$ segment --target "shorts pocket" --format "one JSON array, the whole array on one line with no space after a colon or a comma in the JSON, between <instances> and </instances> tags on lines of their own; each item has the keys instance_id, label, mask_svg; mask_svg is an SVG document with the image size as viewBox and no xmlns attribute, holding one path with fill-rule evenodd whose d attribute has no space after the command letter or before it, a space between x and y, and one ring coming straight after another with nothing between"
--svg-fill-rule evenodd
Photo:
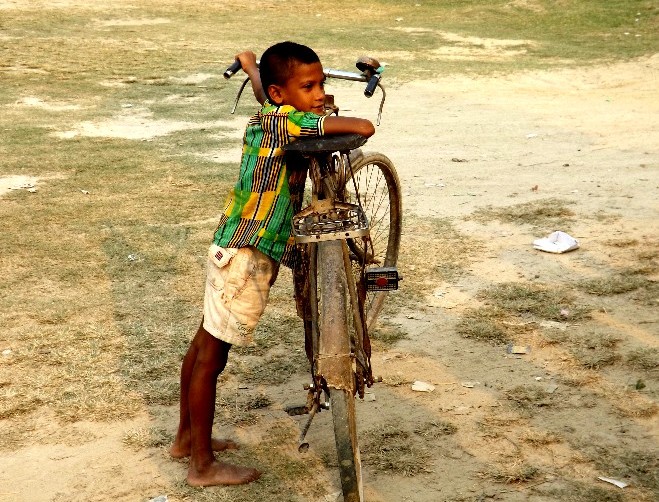
<instances>
[{"instance_id":1,"label":"shorts pocket","mask_svg":"<svg viewBox=\"0 0 659 502\"><path fill-rule=\"evenodd\" d=\"M238 249L229 249L218 246L214 244L210 246L208 253L208 258L214 263L216 267L220 269L224 267L229 264L232 259L237 253Z\"/></svg>"},{"instance_id":2,"label":"shorts pocket","mask_svg":"<svg viewBox=\"0 0 659 502\"><path fill-rule=\"evenodd\" d=\"M224 280L224 288L222 298L227 305L234 300L237 299L246 288L254 276L256 265L252 258L252 254L248 248L241 248L231 260Z\"/></svg>"},{"instance_id":3,"label":"shorts pocket","mask_svg":"<svg viewBox=\"0 0 659 502\"><path fill-rule=\"evenodd\" d=\"M208 253L208 261L207 282L217 291L222 291L225 286L226 277L232 261L235 255L237 250L231 249L226 249L213 244L210 247Z\"/></svg>"}]
</instances>

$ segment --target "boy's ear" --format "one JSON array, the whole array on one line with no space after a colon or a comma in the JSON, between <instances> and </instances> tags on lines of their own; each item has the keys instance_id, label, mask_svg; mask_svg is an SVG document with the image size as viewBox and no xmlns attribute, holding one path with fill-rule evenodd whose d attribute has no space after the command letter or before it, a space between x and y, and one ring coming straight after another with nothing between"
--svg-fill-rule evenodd
<instances>
[{"instance_id":1,"label":"boy's ear","mask_svg":"<svg viewBox=\"0 0 659 502\"><path fill-rule=\"evenodd\" d=\"M284 97L281 87L275 84L268 85L267 93L271 99L272 103L280 106L283 102Z\"/></svg>"}]
</instances>

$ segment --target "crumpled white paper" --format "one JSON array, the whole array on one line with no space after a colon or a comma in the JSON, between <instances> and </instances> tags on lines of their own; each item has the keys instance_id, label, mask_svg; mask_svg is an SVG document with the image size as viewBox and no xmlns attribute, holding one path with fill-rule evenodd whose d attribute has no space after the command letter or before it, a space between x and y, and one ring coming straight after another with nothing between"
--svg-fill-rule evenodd
<instances>
[{"instance_id":1,"label":"crumpled white paper","mask_svg":"<svg viewBox=\"0 0 659 502\"><path fill-rule=\"evenodd\" d=\"M544 238L534 240L533 245L534 249L552 253L564 253L578 248L579 244L576 239L564 232L560 231L556 231Z\"/></svg>"}]
</instances>

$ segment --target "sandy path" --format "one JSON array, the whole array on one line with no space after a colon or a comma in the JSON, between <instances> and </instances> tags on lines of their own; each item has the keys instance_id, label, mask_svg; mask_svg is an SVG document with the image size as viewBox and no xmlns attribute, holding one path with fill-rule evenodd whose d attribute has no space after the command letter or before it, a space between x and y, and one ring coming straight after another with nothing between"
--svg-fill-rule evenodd
<instances>
[{"instance_id":1,"label":"sandy path","mask_svg":"<svg viewBox=\"0 0 659 502\"><path fill-rule=\"evenodd\" d=\"M577 69L478 79L454 77L390 87L381 126L368 147L386 153L394 160L402 180L406 215L452 217L457 228L486 243L486 253L470 268L475 281L450 289L443 298L430 301L427 310L396 319L414 333L413 341L404 342L388 360L376 360L382 371L415 380L422 374L427 380L450 383L433 397L413 397L402 391L381 388L372 411L377 414L407 410L413 420L430 410L451 415L465 425L459 439L465 451L439 450L446 461L432 477L425 479L381 476L369 489L374 500L428 502L444 499L471 500L479 493L501 500L529 500L523 493L512 490L494 493L490 482L474 478L475 462L486 457L492 443L468 435L476 430L476 422L498 405L487 390L469 391L457 384L464 379L507 379L509 362L502 360L499 369L483 375L479 363L491 356L488 347L474 347L458 340L436 338L445 318L456 315L453 309L470 304L477 289L492 282L533 275L567 277L574 270L588 270L598 253L547 257L531 250L528 230L506 226L482 226L461 218L486 205L502 206L551 197L576 201L580 216L605 211L622 217L611 227L586 217L575 229L585 248L610 233L631 238L646 238L659 235L659 55L637 61L587 69ZM0 469L0 501L145 500L163 494L183 477L184 465L169 460L162 450L133 451L123 446L122 437L130 429L149 426L146 416L128 424L72 424L60 428L44 418L41 436L58 433L56 438L84 436L84 443L54 441L4 454ZM657 340L656 326L634 327L641 340ZM340 87L336 101L362 109L351 90L343 96ZM623 330L626 323L634 325L632 310L609 322ZM176 421L174 408L168 412L172 431ZM451 487L442 484L443 475L453 477ZM656 434L656 426L645 425L645 433Z\"/></svg>"}]
</instances>

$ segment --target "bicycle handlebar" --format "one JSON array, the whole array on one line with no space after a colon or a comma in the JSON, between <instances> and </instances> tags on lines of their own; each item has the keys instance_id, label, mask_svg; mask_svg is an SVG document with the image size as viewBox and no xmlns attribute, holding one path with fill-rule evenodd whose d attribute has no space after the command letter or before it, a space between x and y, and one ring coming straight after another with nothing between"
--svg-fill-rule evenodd
<instances>
[{"instance_id":1,"label":"bicycle handlebar","mask_svg":"<svg viewBox=\"0 0 659 502\"><path fill-rule=\"evenodd\" d=\"M366 73L359 73L328 68L323 71L326 77L350 81L367 82L364 94L368 98L372 97L377 87L381 89L383 94L378 113L377 125L379 125L383 107L386 97L386 91L380 82L381 76L380 72L375 73L369 77ZM226 79L229 79L241 69L240 61L236 60L227 68L223 74ZM239 91L232 109L231 114L235 113L239 99L249 79L248 77L243 83ZM257 59L257 65L260 63Z\"/></svg>"},{"instance_id":2,"label":"bicycle handlebar","mask_svg":"<svg viewBox=\"0 0 659 502\"><path fill-rule=\"evenodd\" d=\"M229 78L240 70L241 70L241 64L239 60L235 60L233 64L232 64L227 68L223 74L225 79L229 79Z\"/></svg>"},{"instance_id":3,"label":"bicycle handlebar","mask_svg":"<svg viewBox=\"0 0 659 502\"><path fill-rule=\"evenodd\" d=\"M324 75L331 78L353 81L369 82L367 76L363 73L359 73L328 68L324 70ZM241 70L240 61L236 60L227 68L223 74L227 80ZM257 60L257 66L261 63Z\"/></svg>"},{"instance_id":4,"label":"bicycle handlebar","mask_svg":"<svg viewBox=\"0 0 659 502\"><path fill-rule=\"evenodd\" d=\"M371 76L367 85L364 91L365 96L370 98L373 94L380 81L381 75L380 73L376 73Z\"/></svg>"},{"instance_id":5,"label":"bicycle handlebar","mask_svg":"<svg viewBox=\"0 0 659 502\"><path fill-rule=\"evenodd\" d=\"M333 69L329 68L323 70L326 77L345 80L354 81L367 82L367 78L364 73L359 73Z\"/></svg>"}]
</instances>

